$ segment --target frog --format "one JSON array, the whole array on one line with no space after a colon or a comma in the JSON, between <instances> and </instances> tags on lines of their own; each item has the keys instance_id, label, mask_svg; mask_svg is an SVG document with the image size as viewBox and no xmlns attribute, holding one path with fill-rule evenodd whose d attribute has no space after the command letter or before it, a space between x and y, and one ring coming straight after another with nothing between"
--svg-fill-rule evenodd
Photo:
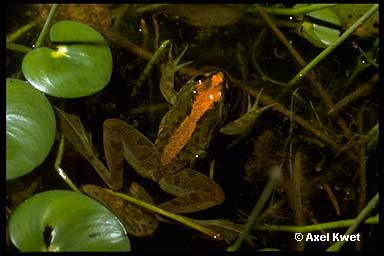
<instances>
[{"instance_id":1,"label":"frog","mask_svg":"<svg viewBox=\"0 0 384 256\"><path fill-rule=\"evenodd\" d=\"M174 77L176 72L189 63L178 64L187 49L186 47L176 59L172 58L172 49L169 50L167 61L161 65L160 92L171 107L161 119L156 139L154 143L133 126L120 119L112 118L105 120L103 124L103 136L104 152L108 168L101 168L98 172L107 185L114 190L120 190L123 186L123 165L125 159L134 170L142 177L153 180L159 184L160 189L174 196L174 198L156 205L164 210L178 214L191 213L208 209L223 203L225 196L222 188L213 180L204 174L193 169L188 165L199 156L197 152L204 152L208 147L212 139L223 126L227 118L228 107L225 103L225 93L228 88L228 83L225 72L215 70L194 76L176 92L174 84ZM97 194L90 186L87 193L97 198ZM104 202L112 200L104 198ZM158 225L151 225L152 229ZM232 128L231 134L235 133Z\"/></svg>"},{"instance_id":2,"label":"frog","mask_svg":"<svg viewBox=\"0 0 384 256\"><path fill-rule=\"evenodd\" d=\"M176 97L166 97L168 102L174 104L164 116L160 123L156 140L153 144L149 139L134 127L119 119L107 119L103 125L104 135L103 139L105 156L109 170L113 173L114 183L112 189L118 189L122 188L123 158L127 161L139 175L157 182L162 190L177 197L166 202L159 204L158 207L173 213L190 213L206 209L222 203L224 199L224 192L217 183L205 175L188 167L189 163L196 157L196 152L201 152L206 150L211 140L219 128L225 115L225 106L223 102L224 90L224 76L222 72L205 73L195 85L195 77L189 81L181 88ZM160 86L169 93L164 87L169 86L169 79L165 80L161 79ZM162 68L163 77L175 71Z\"/></svg>"}]
</instances>

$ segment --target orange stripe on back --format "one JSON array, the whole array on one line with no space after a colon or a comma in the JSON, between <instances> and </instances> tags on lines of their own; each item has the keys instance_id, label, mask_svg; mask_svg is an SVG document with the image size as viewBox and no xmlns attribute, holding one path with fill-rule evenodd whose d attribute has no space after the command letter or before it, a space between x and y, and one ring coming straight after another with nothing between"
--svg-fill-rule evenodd
<instances>
[{"instance_id":1,"label":"orange stripe on back","mask_svg":"<svg viewBox=\"0 0 384 256\"><path fill-rule=\"evenodd\" d=\"M212 76L210 80L208 79L203 83L196 85L196 96L192 108L190 115L187 116L169 139L168 144L164 148L161 157L161 164L164 165L169 164L173 158L175 158L179 152L180 152L190 139L196 127L196 125L199 120L204 114L208 110L213 107L214 103L222 100L222 96L221 94L223 78L224 78L223 73L220 72ZM207 85L208 81L211 85Z\"/></svg>"}]
</instances>

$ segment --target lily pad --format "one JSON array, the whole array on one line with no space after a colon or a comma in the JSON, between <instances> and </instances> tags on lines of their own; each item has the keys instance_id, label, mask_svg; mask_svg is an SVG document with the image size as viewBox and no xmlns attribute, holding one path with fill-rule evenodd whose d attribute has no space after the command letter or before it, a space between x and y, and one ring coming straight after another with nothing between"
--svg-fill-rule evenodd
<instances>
[{"instance_id":1,"label":"lily pad","mask_svg":"<svg viewBox=\"0 0 384 256\"><path fill-rule=\"evenodd\" d=\"M112 71L112 55L108 45L104 38L94 29L84 24L78 22L66 20L58 22L51 27L50 34L50 38L57 48L55 49L44 47L37 48L28 53L23 59L22 68L23 73L27 80L37 89L49 95L66 98L74 98L91 95L101 90L108 84Z\"/></svg>"},{"instance_id":2,"label":"lily pad","mask_svg":"<svg viewBox=\"0 0 384 256\"><path fill-rule=\"evenodd\" d=\"M339 29L305 21L301 24L301 28L298 28L296 32L304 38L316 46L321 48L325 48L327 47L338 39L340 35L340 31ZM332 24L336 26L340 26L341 24L340 20L334 12L329 8L322 9L306 13L306 17L307 16ZM296 8L310 5L306 4L297 4L293 7Z\"/></svg>"},{"instance_id":3,"label":"lily pad","mask_svg":"<svg viewBox=\"0 0 384 256\"><path fill-rule=\"evenodd\" d=\"M6 179L8 180L16 178L26 174L42 163L50 151L54 140L56 126L56 122L54 113L50 103L43 93L39 92L26 82L15 79L7 79L6 82Z\"/></svg>"},{"instance_id":4,"label":"lily pad","mask_svg":"<svg viewBox=\"0 0 384 256\"><path fill-rule=\"evenodd\" d=\"M124 229L118 219L102 205L93 199L86 196L78 192L59 190L53 190L37 194L27 200L16 208L10 217L9 224L10 237L13 244L21 251L127 251L131 251L130 242L125 233Z\"/></svg>"},{"instance_id":5,"label":"lily pad","mask_svg":"<svg viewBox=\"0 0 384 256\"><path fill-rule=\"evenodd\" d=\"M318 39L326 46L328 46L339 38L340 34L340 29L331 28L324 26L316 24L313 24L313 31ZM305 14L308 16L321 20L328 22L332 24L340 26L341 22L337 15L330 9L328 8L327 8L315 11Z\"/></svg>"},{"instance_id":6,"label":"lily pad","mask_svg":"<svg viewBox=\"0 0 384 256\"><path fill-rule=\"evenodd\" d=\"M373 3L367 3L363 4L340 4L331 8L340 19L342 23L342 30L346 30L357 20L371 8ZM353 34L361 38L374 37L378 36L379 30L379 11L376 11L370 18L361 25L359 27Z\"/></svg>"}]
</instances>

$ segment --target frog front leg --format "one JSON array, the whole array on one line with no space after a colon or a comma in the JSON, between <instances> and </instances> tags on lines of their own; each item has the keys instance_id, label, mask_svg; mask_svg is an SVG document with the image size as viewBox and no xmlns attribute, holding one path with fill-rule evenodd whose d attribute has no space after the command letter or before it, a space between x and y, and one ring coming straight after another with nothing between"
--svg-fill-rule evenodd
<instances>
[{"instance_id":1,"label":"frog front leg","mask_svg":"<svg viewBox=\"0 0 384 256\"><path fill-rule=\"evenodd\" d=\"M275 104L272 104L265 106L261 108L258 106L259 99L261 94L263 90L261 89L256 99L254 104L252 106L250 97L248 94L248 104L247 111L244 115L220 128L220 133L228 135L241 135L246 133L261 113L262 113L267 109L271 107Z\"/></svg>"},{"instance_id":2,"label":"frog front leg","mask_svg":"<svg viewBox=\"0 0 384 256\"><path fill-rule=\"evenodd\" d=\"M225 197L222 188L208 177L200 173L189 168L186 168L178 172L162 177L159 182L161 189L171 194L176 196L176 198L160 204L159 207L165 210L175 213L190 213L206 209L222 203Z\"/></svg>"},{"instance_id":3,"label":"frog front leg","mask_svg":"<svg viewBox=\"0 0 384 256\"><path fill-rule=\"evenodd\" d=\"M176 59L173 59L172 54L172 44L171 46L168 53L167 59L164 63L160 65L161 73L160 86L160 90L162 94L166 101L172 105L172 106L175 105L177 97L177 93L174 88L174 76L175 72L176 72L185 66L193 62L189 61L181 64L178 64L188 48L188 46L187 45L181 53L180 53Z\"/></svg>"}]
</instances>

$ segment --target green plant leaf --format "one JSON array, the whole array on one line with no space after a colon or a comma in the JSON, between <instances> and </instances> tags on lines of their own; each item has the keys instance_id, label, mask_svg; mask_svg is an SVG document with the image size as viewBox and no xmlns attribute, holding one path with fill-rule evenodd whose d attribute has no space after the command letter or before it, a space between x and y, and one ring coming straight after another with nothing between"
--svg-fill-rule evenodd
<instances>
[{"instance_id":1,"label":"green plant leaf","mask_svg":"<svg viewBox=\"0 0 384 256\"><path fill-rule=\"evenodd\" d=\"M325 48L338 39L340 35L340 30L338 29L325 26L310 22L304 21L301 26L296 32L301 36L313 44L318 47ZM341 22L337 15L329 8L325 8L323 9L314 11L306 13L306 17L307 16L332 24L341 26ZM297 4L293 7L296 8L310 5L306 4Z\"/></svg>"},{"instance_id":2,"label":"green plant leaf","mask_svg":"<svg viewBox=\"0 0 384 256\"><path fill-rule=\"evenodd\" d=\"M324 9L313 11L306 14L307 16L311 17L336 25L341 25L341 22L337 15L329 8L324 8Z\"/></svg>"},{"instance_id":3,"label":"green plant leaf","mask_svg":"<svg viewBox=\"0 0 384 256\"><path fill-rule=\"evenodd\" d=\"M16 178L26 174L42 163L50 151L54 140L56 125L55 116L51 105L45 95L35 89L29 83L15 79L7 79L6 82L6 179L8 180Z\"/></svg>"},{"instance_id":4,"label":"green plant leaf","mask_svg":"<svg viewBox=\"0 0 384 256\"><path fill-rule=\"evenodd\" d=\"M112 71L112 55L108 45L104 38L96 31L92 28L84 24L78 22L65 20L67 21L61 21L53 25L50 31L50 38L57 48L54 49L43 47L35 49L28 53L23 60L22 67L23 74L32 85L39 90L49 95L67 98L74 98L91 95L103 89L109 81Z\"/></svg>"},{"instance_id":5,"label":"green plant leaf","mask_svg":"<svg viewBox=\"0 0 384 256\"><path fill-rule=\"evenodd\" d=\"M340 34L340 29L331 28L324 26L316 24L313 24L313 30L315 34L317 39L321 41L321 43L327 46L334 42L339 38ZM321 20L328 22L335 25L341 25L341 22L337 15L329 8L319 10L315 11L305 14L308 16Z\"/></svg>"},{"instance_id":6,"label":"green plant leaf","mask_svg":"<svg viewBox=\"0 0 384 256\"><path fill-rule=\"evenodd\" d=\"M320 40L322 44L323 44L327 47L328 46L337 40L340 36L340 30L338 29L331 28L316 24L313 24L313 30L316 35L317 39Z\"/></svg>"},{"instance_id":7,"label":"green plant leaf","mask_svg":"<svg viewBox=\"0 0 384 256\"><path fill-rule=\"evenodd\" d=\"M12 243L21 251L130 251L130 241L126 235L123 227L119 221L110 211L93 199L78 192L59 190L53 190L40 193L33 196L17 207L11 215L9 221L9 230Z\"/></svg>"},{"instance_id":8,"label":"green plant leaf","mask_svg":"<svg viewBox=\"0 0 384 256\"><path fill-rule=\"evenodd\" d=\"M331 8L339 18L342 24L343 30L347 29L357 20L371 8L373 3L365 3L363 4L342 4L335 6ZM371 37L377 37L379 32L379 11L376 11L372 16L361 25L359 27L354 33L354 35L364 38Z\"/></svg>"}]
</instances>

